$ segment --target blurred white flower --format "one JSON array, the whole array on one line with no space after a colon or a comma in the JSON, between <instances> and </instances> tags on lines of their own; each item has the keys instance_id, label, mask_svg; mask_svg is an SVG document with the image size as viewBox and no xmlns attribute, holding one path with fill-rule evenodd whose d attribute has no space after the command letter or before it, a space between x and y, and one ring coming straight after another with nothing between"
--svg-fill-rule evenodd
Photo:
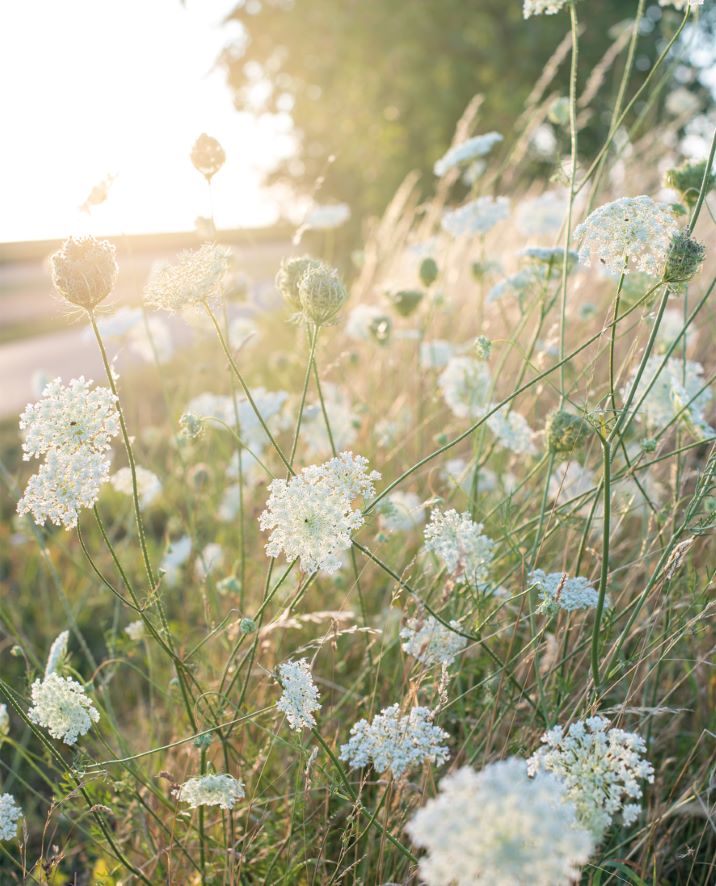
<instances>
[{"instance_id":1,"label":"blurred white flower","mask_svg":"<svg viewBox=\"0 0 716 886\"><path fill-rule=\"evenodd\" d=\"M139 500L141 509L149 507L156 499L162 488L161 482L154 473L140 466L136 466L135 469ZM113 488L119 493L130 497L133 495L132 476L131 469L127 466L119 469L110 479Z\"/></svg>"},{"instance_id":2,"label":"blurred white flower","mask_svg":"<svg viewBox=\"0 0 716 886\"><path fill-rule=\"evenodd\" d=\"M194 570L197 580L202 581L206 580L211 574L223 566L225 558L224 551L221 545L214 542L209 542L198 555L195 564Z\"/></svg>"},{"instance_id":3,"label":"blurred white flower","mask_svg":"<svg viewBox=\"0 0 716 886\"><path fill-rule=\"evenodd\" d=\"M486 362L465 356L458 356L450 359L438 379L438 384L446 403L456 417L473 419L481 417L486 412L492 387L491 374Z\"/></svg>"},{"instance_id":4,"label":"blurred white flower","mask_svg":"<svg viewBox=\"0 0 716 886\"><path fill-rule=\"evenodd\" d=\"M379 526L386 532L406 532L416 528L425 522L425 511L420 498L414 492L403 492L399 490L392 493L380 502L379 509Z\"/></svg>"},{"instance_id":5,"label":"blurred white flower","mask_svg":"<svg viewBox=\"0 0 716 886\"><path fill-rule=\"evenodd\" d=\"M138 642L144 638L145 634L145 626L143 621L139 619L128 624L124 629L125 634L134 642Z\"/></svg>"},{"instance_id":6,"label":"blurred white flower","mask_svg":"<svg viewBox=\"0 0 716 886\"><path fill-rule=\"evenodd\" d=\"M344 224L351 217L351 210L347 203L337 203L333 204L319 205L310 210L303 223L303 227L307 229L322 230L337 228Z\"/></svg>"},{"instance_id":7,"label":"blurred white flower","mask_svg":"<svg viewBox=\"0 0 716 886\"><path fill-rule=\"evenodd\" d=\"M510 202L508 198L503 196L495 198L488 196L482 196L455 209L445 212L441 221L442 229L454 237L487 233L500 221L506 219L509 214Z\"/></svg>"},{"instance_id":8,"label":"blurred white flower","mask_svg":"<svg viewBox=\"0 0 716 886\"><path fill-rule=\"evenodd\" d=\"M145 287L144 296L147 304L171 312L177 312L200 307L218 297L221 283L229 267L230 250L224 247L208 243L198 249L180 252L174 263L163 263L154 268Z\"/></svg>"},{"instance_id":9,"label":"blurred white flower","mask_svg":"<svg viewBox=\"0 0 716 886\"><path fill-rule=\"evenodd\" d=\"M401 647L404 651L426 666L437 664L447 666L451 664L455 658L467 645L467 639L444 625L432 616L428 615L420 619L409 619L405 627L400 630ZM451 621L450 626L460 629L460 624L456 621Z\"/></svg>"},{"instance_id":10,"label":"blurred white flower","mask_svg":"<svg viewBox=\"0 0 716 886\"><path fill-rule=\"evenodd\" d=\"M192 548L192 540L189 536L185 535L180 538L170 542L165 553L160 566L160 570L164 573L163 582L171 587L176 585L180 576L180 569L188 561Z\"/></svg>"},{"instance_id":11,"label":"blurred white flower","mask_svg":"<svg viewBox=\"0 0 716 886\"><path fill-rule=\"evenodd\" d=\"M420 345L420 366L424 369L436 369L445 367L455 352L455 346L449 342L444 340L437 339L435 340L423 341Z\"/></svg>"},{"instance_id":12,"label":"blurred white flower","mask_svg":"<svg viewBox=\"0 0 716 886\"><path fill-rule=\"evenodd\" d=\"M23 816L22 811L11 794L4 793L0 795L0 840L7 841L16 838L18 823Z\"/></svg>"},{"instance_id":13,"label":"blurred white flower","mask_svg":"<svg viewBox=\"0 0 716 886\"><path fill-rule=\"evenodd\" d=\"M534 455L537 451L534 441L535 433L530 427L525 417L514 411L508 411L508 407L506 406L487 418L487 425L495 436L499 444L517 454L528 455Z\"/></svg>"},{"instance_id":14,"label":"blurred white flower","mask_svg":"<svg viewBox=\"0 0 716 886\"><path fill-rule=\"evenodd\" d=\"M434 165L434 172L436 176L442 177L452 168L465 165L476 158L486 156L494 146L503 140L503 136L495 131L472 137L461 143L450 148Z\"/></svg>"},{"instance_id":15,"label":"blurred white flower","mask_svg":"<svg viewBox=\"0 0 716 886\"><path fill-rule=\"evenodd\" d=\"M58 635L51 645L46 664L45 673L46 677L61 670L63 664L66 657L69 638L69 631L65 630Z\"/></svg>"}]
</instances>

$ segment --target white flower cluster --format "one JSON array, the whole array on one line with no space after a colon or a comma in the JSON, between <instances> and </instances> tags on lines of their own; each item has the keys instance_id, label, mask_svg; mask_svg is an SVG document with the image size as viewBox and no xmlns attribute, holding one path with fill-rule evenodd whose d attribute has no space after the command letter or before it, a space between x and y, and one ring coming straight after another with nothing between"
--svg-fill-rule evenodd
<instances>
[{"instance_id":1,"label":"white flower cluster","mask_svg":"<svg viewBox=\"0 0 716 886\"><path fill-rule=\"evenodd\" d=\"M445 212L441 221L441 226L444 231L454 237L487 233L500 221L506 219L509 214L510 202L508 198L503 196L495 198L488 196L482 196L455 209Z\"/></svg>"},{"instance_id":2,"label":"white flower cluster","mask_svg":"<svg viewBox=\"0 0 716 886\"><path fill-rule=\"evenodd\" d=\"M670 357L660 372L663 357L653 356L648 359L634 397L633 404L638 404L647 388L652 386L638 410L637 418L653 430L661 430L679 414L679 420L685 423L696 437L702 438L714 435L715 431L705 420L704 412L713 397L712 392L708 387L704 388L703 367L699 363L691 361L683 362L680 358ZM622 391L622 397L626 399L635 379L637 370L635 368Z\"/></svg>"},{"instance_id":3,"label":"white flower cluster","mask_svg":"<svg viewBox=\"0 0 716 886\"><path fill-rule=\"evenodd\" d=\"M60 739L69 745L75 744L78 738L88 732L93 722L98 722L100 715L86 694L81 684L71 678L59 676L55 673L51 673L41 681L36 679L31 688L31 695L33 704L28 713L30 720L40 726L47 728L53 738Z\"/></svg>"},{"instance_id":4,"label":"white flower cluster","mask_svg":"<svg viewBox=\"0 0 716 886\"><path fill-rule=\"evenodd\" d=\"M465 356L457 356L450 359L438 379L438 384L447 405L457 418L480 418L487 410L492 384L490 370L484 361Z\"/></svg>"},{"instance_id":5,"label":"white flower cluster","mask_svg":"<svg viewBox=\"0 0 716 886\"><path fill-rule=\"evenodd\" d=\"M45 674L45 678L61 669L66 657L69 638L69 631L65 630L58 635L51 645L46 664Z\"/></svg>"},{"instance_id":6,"label":"white flower cluster","mask_svg":"<svg viewBox=\"0 0 716 886\"><path fill-rule=\"evenodd\" d=\"M310 210L303 223L303 226L308 229L319 230L326 230L336 228L345 223L351 217L351 211L349 205L344 203L317 205Z\"/></svg>"},{"instance_id":7,"label":"white flower cluster","mask_svg":"<svg viewBox=\"0 0 716 886\"><path fill-rule=\"evenodd\" d=\"M503 136L499 132L492 131L490 132L472 137L450 148L434 165L434 174L440 177L444 176L450 169L464 165L477 158L487 155L495 145L503 140Z\"/></svg>"},{"instance_id":8,"label":"white flower cluster","mask_svg":"<svg viewBox=\"0 0 716 886\"><path fill-rule=\"evenodd\" d=\"M441 743L449 737L446 732L433 724L431 711L424 707L413 707L406 716L400 716L400 705L394 704L375 716L372 722L363 719L354 724L350 733L350 740L340 748L340 759L347 762L351 768L359 768L371 764L378 773L389 771L397 779L411 768L427 760L434 763L443 762L450 756L447 747Z\"/></svg>"},{"instance_id":9,"label":"white flower cluster","mask_svg":"<svg viewBox=\"0 0 716 886\"><path fill-rule=\"evenodd\" d=\"M463 577L468 584L478 587L488 580L490 564L493 556L494 542L482 533L483 525L473 521L467 512L459 514L454 508L443 512L436 508L432 510L430 520L424 531L425 549L434 553L443 563L450 575L456 577Z\"/></svg>"},{"instance_id":10,"label":"white flower cluster","mask_svg":"<svg viewBox=\"0 0 716 886\"><path fill-rule=\"evenodd\" d=\"M177 312L200 307L217 296L221 282L229 267L230 252L227 248L208 243L195 250L187 250L179 253L175 264L165 263L154 269L145 287L144 293L145 301L152 306L171 312Z\"/></svg>"},{"instance_id":11,"label":"white flower cluster","mask_svg":"<svg viewBox=\"0 0 716 886\"><path fill-rule=\"evenodd\" d=\"M310 666L305 658L300 660L284 662L279 667L279 677L283 690L282 695L276 707L285 714L291 729L295 731L300 731L304 728L312 728L317 724L313 712L320 710L319 692L313 680Z\"/></svg>"},{"instance_id":12,"label":"white flower cluster","mask_svg":"<svg viewBox=\"0 0 716 886\"><path fill-rule=\"evenodd\" d=\"M478 773L466 766L444 777L439 784L439 794L418 811L405 828L413 842L427 850L427 856L420 860L420 877L429 886L472 886L476 884L515 886L528 883L534 886L564 886L578 879L581 867L587 862L594 847L592 836L577 823L574 805L566 801L564 788L557 778L545 772L529 779L524 760L512 758L491 764Z\"/></svg>"},{"instance_id":13,"label":"white flower cluster","mask_svg":"<svg viewBox=\"0 0 716 886\"><path fill-rule=\"evenodd\" d=\"M260 455L269 441L264 429L248 399L244 397L237 399L237 409L235 414L233 397L205 392L193 398L187 405L185 412L202 419L215 419L237 430L244 444L256 455ZM269 391L259 386L251 392L253 400L264 421L272 432L282 429L283 424L281 412L289 394L283 391ZM238 427L236 427L236 417L238 413Z\"/></svg>"},{"instance_id":14,"label":"white flower cluster","mask_svg":"<svg viewBox=\"0 0 716 886\"><path fill-rule=\"evenodd\" d=\"M575 508L577 513L587 515L591 509L591 498L589 494L595 491L597 484L596 476L593 471L574 460L568 460L559 464L550 477L548 488L549 499L560 506L564 506L576 499L584 499L581 503L575 502L569 506Z\"/></svg>"},{"instance_id":15,"label":"white flower cluster","mask_svg":"<svg viewBox=\"0 0 716 886\"><path fill-rule=\"evenodd\" d=\"M398 490L385 498L380 504L379 522L381 529L387 532L405 532L413 530L425 522L425 512L420 497L412 492L403 492Z\"/></svg>"},{"instance_id":16,"label":"white flower cluster","mask_svg":"<svg viewBox=\"0 0 716 886\"><path fill-rule=\"evenodd\" d=\"M46 386L39 401L28 405L20 417L19 426L23 434L23 459L27 460L45 455L45 460L38 472L30 478L24 494L18 504L18 514L30 513L39 525L47 520L67 528L76 525L79 510L93 506L99 495L100 486L108 479L110 459L108 453L112 439L119 431L119 416L114 395L107 387L90 388L92 382L81 377L64 386L58 377Z\"/></svg>"},{"instance_id":17,"label":"white flower cluster","mask_svg":"<svg viewBox=\"0 0 716 886\"><path fill-rule=\"evenodd\" d=\"M245 796L244 786L242 782L227 774L209 774L189 779L175 790L174 794L179 801L187 803L192 808L197 808L201 806L218 806L223 809L232 809L237 801Z\"/></svg>"},{"instance_id":18,"label":"white flower cluster","mask_svg":"<svg viewBox=\"0 0 716 886\"><path fill-rule=\"evenodd\" d=\"M427 616L422 619L410 619L400 633L402 649L407 653L426 666L437 664L448 666L453 662L455 658L467 645L467 639L444 625L432 616ZM457 629L461 628L459 622L451 620L450 625Z\"/></svg>"},{"instance_id":19,"label":"white flower cluster","mask_svg":"<svg viewBox=\"0 0 716 886\"><path fill-rule=\"evenodd\" d=\"M301 428L301 438L307 457L312 458L331 452L331 437L334 445L337 450L345 450L355 442L360 426L360 421L344 391L336 385L327 383L322 386L326 412L330 416L331 436L329 437L322 408L319 402L305 406Z\"/></svg>"},{"instance_id":20,"label":"white flower cluster","mask_svg":"<svg viewBox=\"0 0 716 886\"><path fill-rule=\"evenodd\" d=\"M521 202L518 207L516 220L519 231L525 236L544 236L558 232L564 220L568 203L567 197L565 193L554 191L549 191L537 197Z\"/></svg>"},{"instance_id":21,"label":"white flower cluster","mask_svg":"<svg viewBox=\"0 0 716 886\"><path fill-rule=\"evenodd\" d=\"M569 612L579 610L596 608L598 600L598 593L590 580L582 576L568 577L564 572L558 572L547 574L542 569L535 569L529 575L529 583L537 588L540 604L539 608L543 611L554 612L561 609ZM607 594L604 601L607 608L611 605Z\"/></svg>"},{"instance_id":22,"label":"white flower cluster","mask_svg":"<svg viewBox=\"0 0 716 886\"><path fill-rule=\"evenodd\" d=\"M644 740L637 734L609 728L609 720L598 715L572 724L566 731L558 725L541 736L544 744L527 762L531 774L547 771L553 773L564 783L568 797L575 805L580 823L591 831L599 842L613 821L619 812L625 825L633 823L639 814L641 807L637 802L642 796L641 780L654 781L654 767L643 757L646 747Z\"/></svg>"},{"instance_id":23,"label":"white flower cluster","mask_svg":"<svg viewBox=\"0 0 716 886\"><path fill-rule=\"evenodd\" d=\"M269 557L278 557L282 552L290 562L299 557L301 569L305 572L324 571L330 574L337 572L342 564L339 554L351 547L351 534L365 522L362 513L351 505L356 498L374 495L374 481L381 478L377 471L367 472L368 462L364 457L343 451L340 455L318 466L309 466L289 480L275 479L268 487L270 495L265 509L259 519L261 530L272 530L265 548Z\"/></svg>"},{"instance_id":24,"label":"white flower cluster","mask_svg":"<svg viewBox=\"0 0 716 886\"><path fill-rule=\"evenodd\" d=\"M6 704L0 704L0 742L2 737L9 734L10 724L9 716Z\"/></svg>"},{"instance_id":25,"label":"white flower cluster","mask_svg":"<svg viewBox=\"0 0 716 886\"><path fill-rule=\"evenodd\" d=\"M495 436L500 445L517 454L526 455L534 455L537 451L534 441L535 432L531 429L526 419L520 414L504 407L487 418L487 425Z\"/></svg>"},{"instance_id":26,"label":"white flower cluster","mask_svg":"<svg viewBox=\"0 0 716 886\"><path fill-rule=\"evenodd\" d=\"M143 509L151 505L155 500L161 491L161 482L154 473L140 466L135 466L136 476L140 505ZM119 493L131 497L133 493L131 468L123 467L110 478L111 485Z\"/></svg>"},{"instance_id":27,"label":"white flower cluster","mask_svg":"<svg viewBox=\"0 0 716 886\"><path fill-rule=\"evenodd\" d=\"M567 6L570 0L524 0L523 7L523 16L526 19L534 15L545 14L549 15L557 13Z\"/></svg>"},{"instance_id":28,"label":"white flower cluster","mask_svg":"<svg viewBox=\"0 0 716 886\"><path fill-rule=\"evenodd\" d=\"M674 213L667 207L657 203L647 195L631 198L622 198L602 206L590 214L586 220L575 229L575 240L580 246L580 260L588 266L592 259L598 259L605 268L617 274L627 274L635 270L660 278L664 272L667 256L672 239L678 228Z\"/></svg>"},{"instance_id":29,"label":"white flower cluster","mask_svg":"<svg viewBox=\"0 0 716 886\"><path fill-rule=\"evenodd\" d=\"M703 5L704 0L658 0L661 7L672 6L677 10L682 11L688 7L693 10Z\"/></svg>"},{"instance_id":30,"label":"white flower cluster","mask_svg":"<svg viewBox=\"0 0 716 886\"><path fill-rule=\"evenodd\" d=\"M138 642L143 639L145 635L145 623L140 619L131 622L124 628L124 632L131 641Z\"/></svg>"},{"instance_id":31,"label":"white flower cluster","mask_svg":"<svg viewBox=\"0 0 716 886\"><path fill-rule=\"evenodd\" d=\"M14 839L16 835L18 823L22 816L22 811L11 794L5 793L0 795L0 839L5 841Z\"/></svg>"}]
</instances>

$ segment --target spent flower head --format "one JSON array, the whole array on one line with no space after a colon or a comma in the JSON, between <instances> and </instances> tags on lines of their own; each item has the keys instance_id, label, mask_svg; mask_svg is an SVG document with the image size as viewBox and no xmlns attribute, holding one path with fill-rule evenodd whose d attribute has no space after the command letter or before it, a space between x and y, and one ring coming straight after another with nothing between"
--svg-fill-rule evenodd
<instances>
[{"instance_id":1,"label":"spent flower head","mask_svg":"<svg viewBox=\"0 0 716 886\"><path fill-rule=\"evenodd\" d=\"M524 760L513 758L490 764L479 773L466 766L444 777L440 782L438 795L417 811L406 827L413 842L428 852L420 861L420 877L429 886L471 886L475 884L514 886L528 883L537 886L566 886L576 880L594 848L592 836L577 823L573 804L566 801L564 788L557 778L545 772L529 779Z\"/></svg>"},{"instance_id":2,"label":"spent flower head","mask_svg":"<svg viewBox=\"0 0 716 886\"><path fill-rule=\"evenodd\" d=\"M91 236L76 238L72 237L65 241L61 249L50 258L53 284L60 295L69 302L90 312L106 298L114 287L118 274L115 246L105 240L98 240Z\"/></svg>"},{"instance_id":3,"label":"spent flower head","mask_svg":"<svg viewBox=\"0 0 716 886\"><path fill-rule=\"evenodd\" d=\"M580 823L600 841L619 813L626 825L632 824L639 814L642 789L640 782L654 780L654 768L644 757L646 746L644 740L637 734L609 728L610 721L600 715L572 723L567 729L559 725L545 732L542 738L543 746L527 761L531 775L546 771L558 777L565 786L568 798L574 803Z\"/></svg>"}]
</instances>

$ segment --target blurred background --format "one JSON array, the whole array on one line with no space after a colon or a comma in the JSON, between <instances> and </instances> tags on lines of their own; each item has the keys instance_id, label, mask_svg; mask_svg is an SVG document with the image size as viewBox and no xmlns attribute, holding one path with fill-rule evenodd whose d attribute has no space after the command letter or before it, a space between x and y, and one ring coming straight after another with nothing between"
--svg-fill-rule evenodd
<instances>
[{"instance_id":1,"label":"blurred background","mask_svg":"<svg viewBox=\"0 0 716 886\"><path fill-rule=\"evenodd\" d=\"M309 228L299 248L310 249L313 228L334 228L331 250L335 261L349 271L348 255L358 246L407 174L414 171L426 196L434 186L433 165L451 143L457 122L471 102L479 132L510 132L544 71L553 76L547 99L532 111L520 183L496 177L493 188L528 186L531 176L560 180L568 135L561 98L568 90L568 20L563 16L542 16L525 25L518 0L239 0L122 0L29 0L0 8L0 112L5 125L0 180L0 418L12 415L32 396L32 376L39 365L50 375L93 371L94 351L53 300L46 258L66 236L87 233L110 237L118 248L121 274L114 303L136 304L151 264L211 237L236 245L238 262L256 294L269 286L281 256L296 248L294 233ZM713 124L713 91L716 86L716 42L712 39L715 9L707 4L702 13L705 29L685 28L660 89L638 112L640 134L655 130L665 115L685 121L668 129L683 156L704 157ZM584 5L580 68L580 151L590 157L604 138L626 55L628 26L639 1L606 0ZM631 90L645 77L680 19L678 11L647 1ZM189 160L191 146L202 131L220 140L227 162L208 188ZM455 199L469 192L469 180L455 187ZM602 78L594 97L588 96L593 77Z\"/></svg>"}]
</instances>

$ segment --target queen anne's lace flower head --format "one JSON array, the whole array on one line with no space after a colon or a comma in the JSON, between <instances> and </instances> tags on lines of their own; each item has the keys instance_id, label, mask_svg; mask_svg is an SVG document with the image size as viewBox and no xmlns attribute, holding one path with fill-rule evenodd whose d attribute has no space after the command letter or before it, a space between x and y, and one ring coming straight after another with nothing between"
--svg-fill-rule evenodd
<instances>
[{"instance_id":1,"label":"queen anne's lace flower head","mask_svg":"<svg viewBox=\"0 0 716 886\"><path fill-rule=\"evenodd\" d=\"M466 638L447 627L432 616L426 616L422 619L410 619L405 627L400 630L401 646L404 651L426 666L431 666L435 664L450 665L467 644ZM451 621L450 625L459 630L461 625L456 621Z\"/></svg>"},{"instance_id":2,"label":"queen anne's lace flower head","mask_svg":"<svg viewBox=\"0 0 716 886\"><path fill-rule=\"evenodd\" d=\"M163 264L154 270L146 285L144 293L146 302L155 307L172 312L198 308L217 297L220 285L228 269L230 253L228 249L212 244L205 244L198 249L180 252L175 263Z\"/></svg>"},{"instance_id":3,"label":"queen anne's lace flower head","mask_svg":"<svg viewBox=\"0 0 716 886\"><path fill-rule=\"evenodd\" d=\"M65 630L58 635L51 645L46 664L45 677L60 671L66 658L69 639L69 631Z\"/></svg>"},{"instance_id":4,"label":"queen anne's lace flower head","mask_svg":"<svg viewBox=\"0 0 716 886\"><path fill-rule=\"evenodd\" d=\"M114 287L118 273L115 247L107 240L98 240L91 236L67 239L60 250L51 257L52 279L56 290L69 302L92 312L96 306L104 300Z\"/></svg>"},{"instance_id":5,"label":"queen anne's lace flower head","mask_svg":"<svg viewBox=\"0 0 716 886\"><path fill-rule=\"evenodd\" d=\"M470 585L479 586L488 580L490 564L493 556L494 542L482 533L483 525L473 521L468 513L459 514L456 510L452 509L442 512L436 508L431 512L430 521L424 531L425 549L435 554L440 559L451 576L464 579Z\"/></svg>"},{"instance_id":6,"label":"queen anne's lace flower head","mask_svg":"<svg viewBox=\"0 0 716 886\"><path fill-rule=\"evenodd\" d=\"M440 782L439 794L416 813L405 828L415 844L426 849L428 854L420 860L420 877L429 886L472 886L476 884L515 886L528 883L537 886L566 886L578 879L581 867L587 862L594 847L590 834L577 824L574 806L565 800L564 789L558 779L545 772L531 779L523 760L513 758L491 764L478 773L466 766L444 777Z\"/></svg>"},{"instance_id":7,"label":"queen anne's lace flower head","mask_svg":"<svg viewBox=\"0 0 716 886\"><path fill-rule=\"evenodd\" d=\"M20 417L19 426L23 434L23 459L37 458L51 450L58 450L69 453L86 447L95 452L104 452L110 448L112 439L119 431L119 416L116 404L116 398L108 388L102 387L91 388L92 382L81 377L70 381L66 387L58 377L45 386L41 399L27 406Z\"/></svg>"},{"instance_id":8,"label":"queen anne's lace flower head","mask_svg":"<svg viewBox=\"0 0 716 886\"><path fill-rule=\"evenodd\" d=\"M5 793L0 795L0 840L12 840L16 837L18 823L22 817L22 811L11 794Z\"/></svg>"},{"instance_id":9,"label":"queen anne's lace flower head","mask_svg":"<svg viewBox=\"0 0 716 886\"><path fill-rule=\"evenodd\" d=\"M495 145L502 141L503 137L500 133L492 131L488 133L475 136L450 148L434 165L434 172L436 176L442 177L452 168L462 166L477 158L487 155Z\"/></svg>"},{"instance_id":10,"label":"queen anne's lace flower head","mask_svg":"<svg viewBox=\"0 0 716 886\"><path fill-rule=\"evenodd\" d=\"M145 508L151 505L161 491L161 482L155 474L142 466L135 467L140 507ZM130 467L124 467L111 476L111 484L116 491L127 496L133 496L132 476Z\"/></svg>"},{"instance_id":11,"label":"queen anne's lace flower head","mask_svg":"<svg viewBox=\"0 0 716 886\"><path fill-rule=\"evenodd\" d=\"M591 581L584 577L569 577L566 573L558 572L547 574L542 569L536 569L529 574L529 583L537 589L540 609L546 612L554 612L560 609L571 611L596 608L598 600L598 594ZM611 606L609 597L605 596L605 606Z\"/></svg>"},{"instance_id":12,"label":"queen anne's lace flower head","mask_svg":"<svg viewBox=\"0 0 716 886\"><path fill-rule=\"evenodd\" d=\"M643 757L646 747L644 740L637 734L609 728L609 720L597 715L584 721L576 721L567 730L558 725L541 736L544 745L528 761L529 772L533 774L545 771L553 773L563 782L569 799L574 803L580 823L594 834L598 842L620 812L625 825L633 823L640 811L640 804L636 802L642 798L641 780L654 781L654 767Z\"/></svg>"},{"instance_id":13,"label":"queen anne's lace flower head","mask_svg":"<svg viewBox=\"0 0 716 886\"><path fill-rule=\"evenodd\" d=\"M504 407L487 418L487 425L495 436L499 444L517 454L528 455L534 455L537 450L534 440L534 432L523 415L513 411L509 411Z\"/></svg>"},{"instance_id":14,"label":"queen anne's lace flower head","mask_svg":"<svg viewBox=\"0 0 716 886\"><path fill-rule=\"evenodd\" d=\"M676 219L670 208L657 203L648 196L639 196L632 198L622 198L602 206L590 214L586 220L575 229L575 241L580 244L580 260L588 266L595 258L609 270L617 274L627 274L636 270L661 278L664 271L672 239L678 230Z\"/></svg>"},{"instance_id":15,"label":"queen anne's lace flower head","mask_svg":"<svg viewBox=\"0 0 716 886\"><path fill-rule=\"evenodd\" d=\"M454 237L487 233L500 221L506 219L509 214L509 199L503 196L495 198L488 196L478 198L444 214L441 221L441 226L444 231Z\"/></svg>"},{"instance_id":16,"label":"queen anne's lace flower head","mask_svg":"<svg viewBox=\"0 0 716 886\"><path fill-rule=\"evenodd\" d=\"M30 720L40 726L47 728L53 738L60 739L69 745L75 744L79 736L85 735L89 730L93 722L98 722L100 716L81 685L70 677L60 677L55 673L51 673L41 681L36 679L31 688L31 695L33 704L28 713Z\"/></svg>"},{"instance_id":17,"label":"queen anne's lace flower head","mask_svg":"<svg viewBox=\"0 0 716 886\"><path fill-rule=\"evenodd\" d=\"M379 522L381 529L387 532L406 532L416 528L425 522L425 511L420 497L412 492L403 492L399 490L384 498L380 504Z\"/></svg>"},{"instance_id":18,"label":"queen anne's lace flower head","mask_svg":"<svg viewBox=\"0 0 716 886\"><path fill-rule=\"evenodd\" d=\"M320 709L319 692L313 680L310 667L306 659L295 661L284 662L279 667L279 677L283 690L282 695L276 707L285 714L291 729L298 731L316 726L316 722L313 712Z\"/></svg>"},{"instance_id":19,"label":"queen anne's lace flower head","mask_svg":"<svg viewBox=\"0 0 716 886\"><path fill-rule=\"evenodd\" d=\"M523 7L523 15L525 19L535 15L545 14L549 15L559 13L571 0L524 0Z\"/></svg>"},{"instance_id":20,"label":"queen anne's lace flower head","mask_svg":"<svg viewBox=\"0 0 716 886\"><path fill-rule=\"evenodd\" d=\"M425 707L413 707L406 716L401 716L399 704L394 704L375 716L372 722L362 719L351 728L350 740L341 747L340 759L347 762L351 768L359 768L371 764L379 774L389 770L397 779L411 768L425 761L436 763L449 759L448 748L441 743L449 737L447 733L432 723L432 713Z\"/></svg>"},{"instance_id":21,"label":"queen anne's lace flower head","mask_svg":"<svg viewBox=\"0 0 716 886\"><path fill-rule=\"evenodd\" d=\"M71 453L51 449L37 473L31 477L17 508L19 514L31 513L35 522L41 524L48 520L57 525L62 525L67 529L74 527L77 523L80 510L93 507L99 496L101 486L109 479L109 459L103 454L84 448Z\"/></svg>"},{"instance_id":22,"label":"queen anne's lace flower head","mask_svg":"<svg viewBox=\"0 0 716 886\"><path fill-rule=\"evenodd\" d=\"M242 782L227 774L209 774L189 779L176 789L174 793L178 800L186 803L192 808L197 808L201 806L218 806L223 809L232 809L236 803L245 796L244 786Z\"/></svg>"},{"instance_id":23,"label":"queen anne's lace flower head","mask_svg":"<svg viewBox=\"0 0 716 886\"><path fill-rule=\"evenodd\" d=\"M701 364L690 361L683 362L681 358L670 357L662 369L663 357L653 356L648 359L633 400L634 405L638 404L645 392L649 390L637 414L637 419L647 425L650 430L661 430L679 415L679 420L685 423L695 436L702 438L712 436L715 432L706 421L704 413L713 396L709 387L704 388L703 371ZM622 396L626 399L636 377L636 368L622 390Z\"/></svg>"},{"instance_id":24,"label":"queen anne's lace flower head","mask_svg":"<svg viewBox=\"0 0 716 886\"><path fill-rule=\"evenodd\" d=\"M457 356L450 359L437 381L446 404L457 418L479 418L487 411L492 384L490 370L485 362L466 356Z\"/></svg>"},{"instance_id":25,"label":"queen anne's lace flower head","mask_svg":"<svg viewBox=\"0 0 716 886\"><path fill-rule=\"evenodd\" d=\"M269 497L266 508L260 517L260 526L262 530L272 529L265 552L272 558L284 553L289 561L299 557L301 569L305 572L321 570L331 573L337 572L342 564L340 553L351 548L351 533L364 524L363 514L352 506L356 498L374 495L374 481L381 477L377 471L367 472L368 460L347 451L321 465L308 467L289 480L275 479L269 486Z\"/></svg>"}]
</instances>

